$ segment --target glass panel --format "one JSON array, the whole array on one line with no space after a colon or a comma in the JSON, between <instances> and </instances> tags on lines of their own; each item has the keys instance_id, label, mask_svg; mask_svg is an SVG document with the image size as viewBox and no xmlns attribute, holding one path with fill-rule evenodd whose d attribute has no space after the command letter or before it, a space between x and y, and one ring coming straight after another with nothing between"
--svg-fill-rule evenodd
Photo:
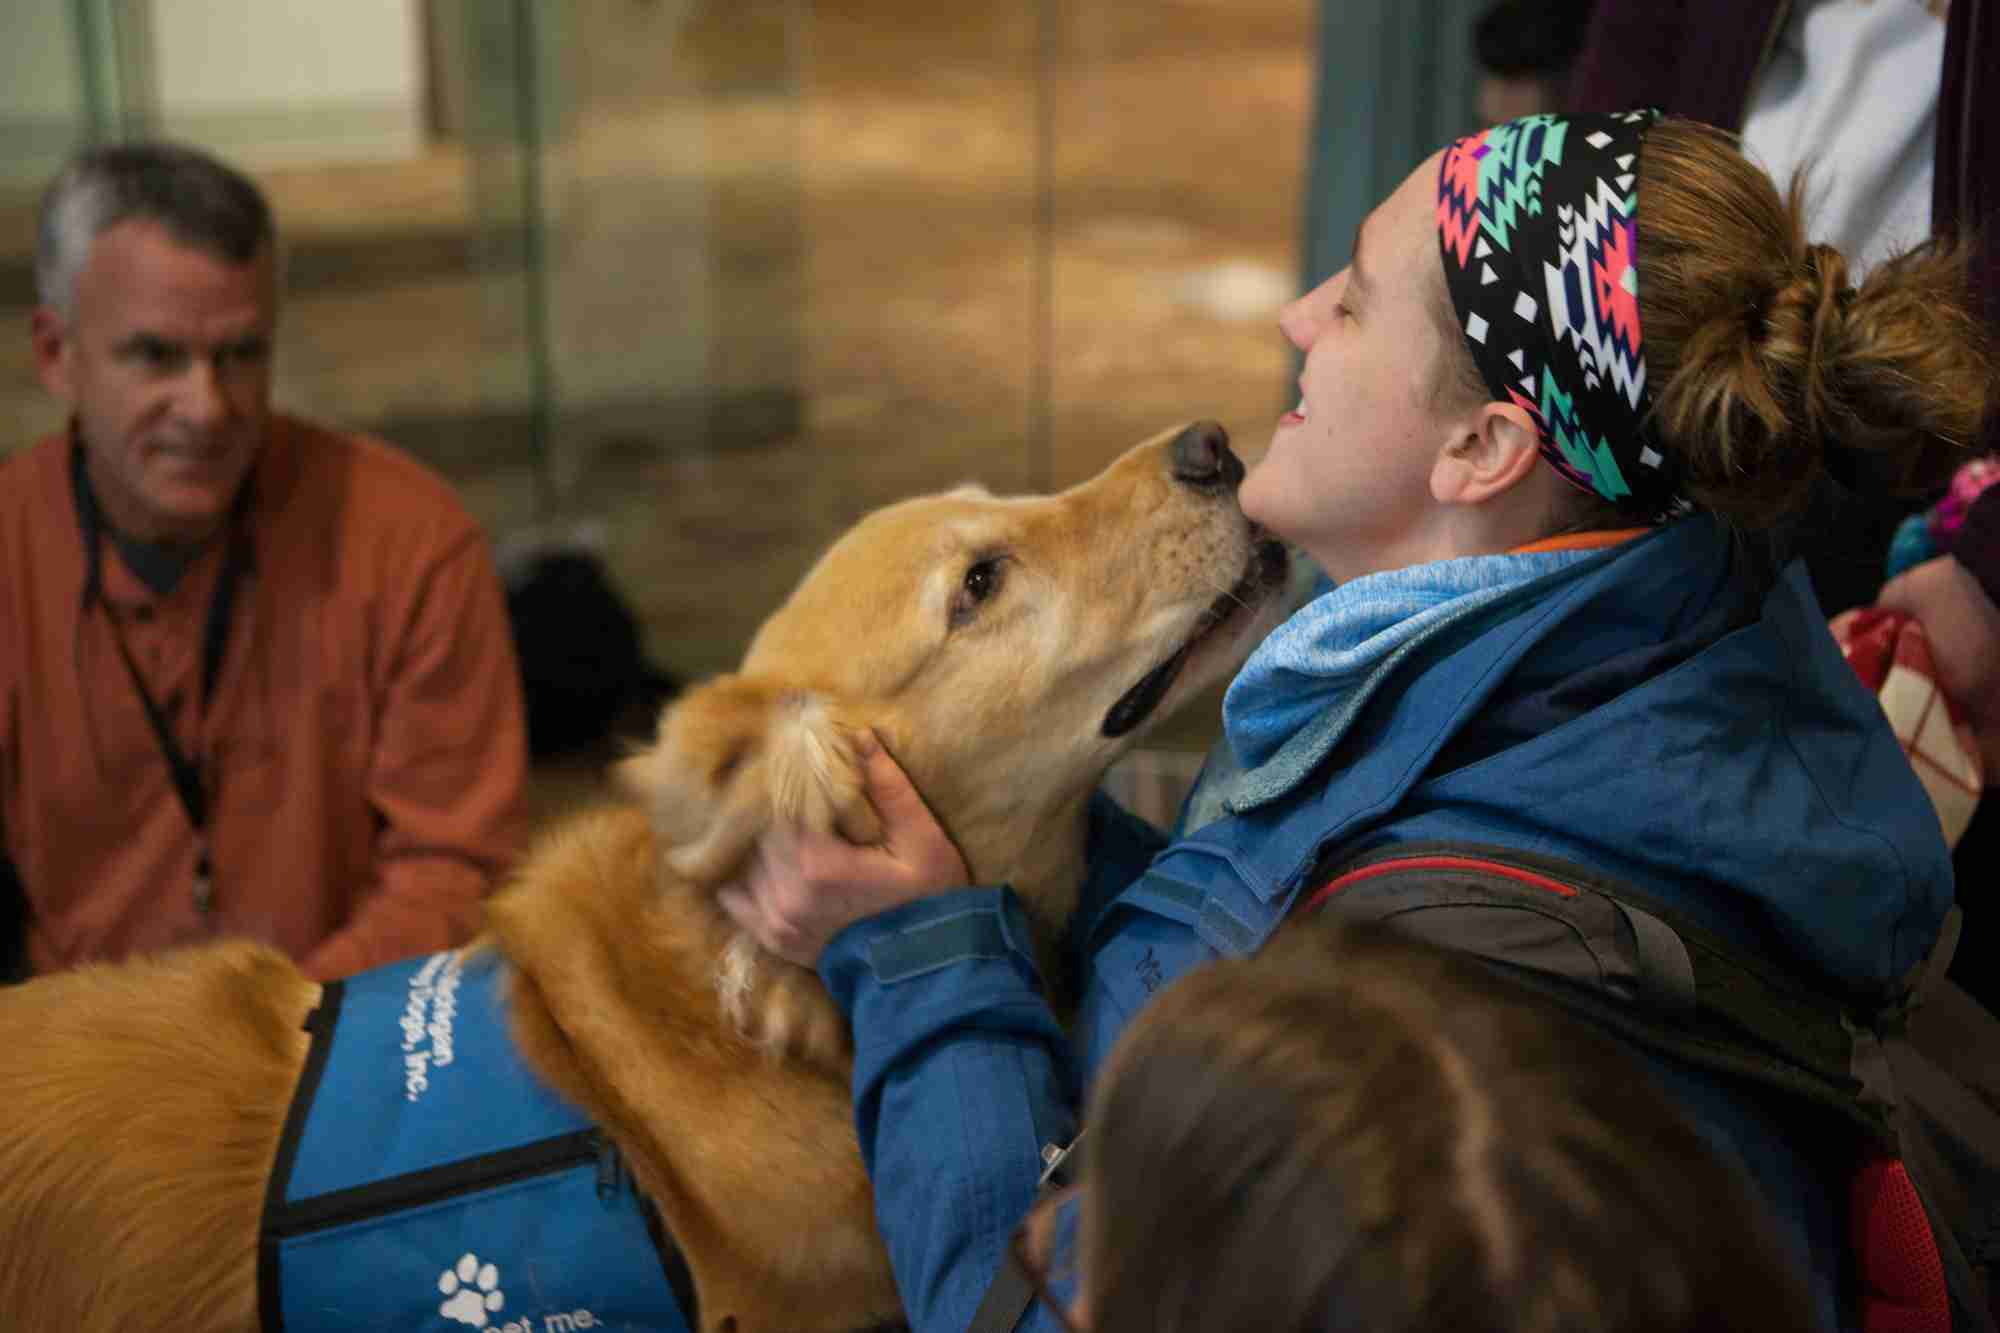
<instances>
[{"instance_id":1,"label":"glass panel","mask_svg":"<svg viewBox=\"0 0 2000 1333\"><path fill-rule=\"evenodd\" d=\"M102 29L102 4L92 0L73 0L62 4L14 4L8 8L5 45L0 47L0 188L34 190L90 129L93 115L108 115L96 93L103 75L101 44L86 40Z\"/></svg>"},{"instance_id":2,"label":"glass panel","mask_svg":"<svg viewBox=\"0 0 2000 1333\"><path fill-rule=\"evenodd\" d=\"M1308 278L1323 279L1346 265L1355 228L1428 154L1476 128L1477 69L1472 41L1473 25L1491 0L1440 0L1423 6L1397 0L1322 0L1323 26L1319 39L1320 79L1316 101L1306 204L1305 260Z\"/></svg>"},{"instance_id":3,"label":"glass panel","mask_svg":"<svg viewBox=\"0 0 2000 1333\"><path fill-rule=\"evenodd\" d=\"M0 46L0 312L16 312L9 328L26 329L25 311L33 304L34 209L44 184L70 154L85 143L143 130L150 121L151 97L146 15L135 0L68 0L64 3L14 3L7 8L4 46ZM19 448L60 422L60 412L47 402L34 375L25 337L15 336L0 346L0 456Z\"/></svg>"},{"instance_id":4,"label":"glass panel","mask_svg":"<svg viewBox=\"0 0 2000 1333\"><path fill-rule=\"evenodd\" d=\"M1005 493L1080 480L1141 437L1198 415L1220 419L1251 458L1290 399L1291 355L1273 327L1278 305L1296 289L1318 7L1310 0L1091 0L964 8L901 0L830 4L788 0L344 0L340 6L270 5L263 0L76 0L38 11L11 53L63 78L22 88L16 105L47 106L42 136L8 136L12 177L36 187L69 145L150 122L217 148L266 184L289 242L289 296L280 354L280 401L305 414L376 430L445 470L509 553L551 539L597 548L643 621L654 661L681 676L725 669L827 541L875 504L973 478ZM15 339L0 364L11 448L56 419ZM29 298L26 185L10 198L5 302L18 314Z\"/></svg>"},{"instance_id":5,"label":"glass panel","mask_svg":"<svg viewBox=\"0 0 2000 1333\"><path fill-rule=\"evenodd\" d=\"M86 133L85 92L80 72L76 14L72 5L13 5L7 42L0 50L0 215L7 222L0 234L0 308L10 335L0 338L0 456L12 451L49 426L52 417L33 370L26 337L26 310L34 304L33 253L33 206L42 184Z\"/></svg>"},{"instance_id":6,"label":"glass panel","mask_svg":"<svg viewBox=\"0 0 2000 1333\"><path fill-rule=\"evenodd\" d=\"M804 95L808 428L826 458L840 461L841 508L855 511L918 491L975 479L1002 493L1028 487L1035 359L1046 351L1037 294L1045 257L1037 231L1037 98L1042 90L1037 6L952 7L888 0L864 5L818 5L812 9Z\"/></svg>"},{"instance_id":7,"label":"glass panel","mask_svg":"<svg viewBox=\"0 0 2000 1333\"><path fill-rule=\"evenodd\" d=\"M1045 53L1054 111L1043 156L1054 189L1048 215L1054 268L1052 334L1047 373L1053 479L1058 485L1088 476L1136 440L1198 416L1220 420L1246 461L1262 455L1278 415L1296 402L1292 352L1275 328L1278 310L1298 292L1302 167L1313 84L1313 0L1182 0L1160 8L1110 0L1074 0L1053 9ZM1194 766L1174 752L1204 751L1219 731L1221 686L1189 702L1154 733L1155 754L1140 754L1113 778L1119 795L1151 818L1170 821Z\"/></svg>"},{"instance_id":8,"label":"glass panel","mask_svg":"<svg viewBox=\"0 0 2000 1333\"><path fill-rule=\"evenodd\" d=\"M465 110L483 297L493 329L521 331L519 353L487 359L487 412L452 444L467 485L485 488L510 545L571 542L600 552L646 626L654 659L682 675L733 667L753 629L839 521L814 518L801 422L801 257L797 96L800 7L790 0L711 4L584 0L567 6L458 0L466 61Z\"/></svg>"},{"instance_id":9,"label":"glass panel","mask_svg":"<svg viewBox=\"0 0 2000 1333\"><path fill-rule=\"evenodd\" d=\"M169 98L162 117L197 128L232 161L251 168L271 195L286 241L286 293L276 401L301 415L376 432L438 467L459 484L472 508L496 531L536 509L535 460L509 430L528 337L518 310L497 309L488 298L474 180L474 155L464 127L464 65L448 8L405 0L368 0L340 6L278 6L260 30L266 46L250 58L280 62L298 86L298 98L281 106L264 99L261 80L247 79L236 98L206 97L179 107ZM195 42L159 36L162 51Z\"/></svg>"},{"instance_id":10,"label":"glass panel","mask_svg":"<svg viewBox=\"0 0 2000 1333\"><path fill-rule=\"evenodd\" d=\"M1055 114L1048 150L1054 182L1055 309L1052 383L1056 480L1086 476L1138 438L1193 417L1217 418L1246 459L1261 455L1278 414L1294 404L1289 350L1276 329L1277 310L1297 292L1297 245L1315 26L1312 0L1183 0L1161 8L1116 0L1081 0L1060 6L1047 57L1054 70Z\"/></svg>"}]
</instances>

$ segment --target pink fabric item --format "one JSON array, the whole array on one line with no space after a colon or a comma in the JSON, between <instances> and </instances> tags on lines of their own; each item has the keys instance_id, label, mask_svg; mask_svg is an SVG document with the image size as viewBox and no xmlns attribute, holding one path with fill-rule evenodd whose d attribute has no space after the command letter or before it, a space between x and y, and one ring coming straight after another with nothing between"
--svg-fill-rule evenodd
<instances>
[{"instance_id":1,"label":"pink fabric item","mask_svg":"<svg viewBox=\"0 0 2000 1333\"><path fill-rule=\"evenodd\" d=\"M1956 472L1946 494L1930 512L1927 521L1934 549L1941 553L1950 553L1971 507L1986 490L2000 480L2000 459L1981 458L1967 463Z\"/></svg>"},{"instance_id":2,"label":"pink fabric item","mask_svg":"<svg viewBox=\"0 0 2000 1333\"><path fill-rule=\"evenodd\" d=\"M1829 626L1862 683L1874 692L1913 767L1936 807L1947 844L1955 845L1969 824L1980 799L1985 777L1978 744L1957 707L1939 690L1929 643L1921 624L1902 613L1868 607L1841 614Z\"/></svg>"}]
</instances>

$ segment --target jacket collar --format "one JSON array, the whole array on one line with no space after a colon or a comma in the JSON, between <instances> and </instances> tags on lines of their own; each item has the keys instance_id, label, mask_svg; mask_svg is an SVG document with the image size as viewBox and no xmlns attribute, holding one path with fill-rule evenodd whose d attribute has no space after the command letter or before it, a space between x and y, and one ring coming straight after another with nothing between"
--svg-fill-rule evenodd
<instances>
[{"instance_id":1,"label":"jacket collar","mask_svg":"<svg viewBox=\"0 0 2000 1333\"><path fill-rule=\"evenodd\" d=\"M1224 814L1246 814L1282 801L1310 779L1348 736L1384 685L1453 653L1490 628L1656 543L1658 533L1612 549L1511 554L1446 561L1357 579L1322 593L1279 628L1253 653L1224 698L1225 740L1218 745L1189 808L1184 830L1191 832ZM1467 694L1437 719L1453 729L1484 694Z\"/></svg>"}]
</instances>

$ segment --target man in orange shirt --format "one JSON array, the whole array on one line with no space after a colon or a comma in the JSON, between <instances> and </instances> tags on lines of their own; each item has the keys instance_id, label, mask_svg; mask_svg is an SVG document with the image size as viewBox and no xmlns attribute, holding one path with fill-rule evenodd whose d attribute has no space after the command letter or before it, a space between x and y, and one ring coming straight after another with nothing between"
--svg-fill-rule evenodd
<instances>
[{"instance_id":1,"label":"man in orange shirt","mask_svg":"<svg viewBox=\"0 0 2000 1333\"><path fill-rule=\"evenodd\" d=\"M519 849L526 756L519 680L500 587L485 537L440 477L380 441L326 430L270 409L271 350L278 305L276 239L267 205L250 181L204 154L168 145L120 145L83 154L50 187L40 216L31 340L39 377L70 410L68 429L0 462L0 860L22 962L30 973L237 934L279 945L316 977L332 977L464 941L477 926L480 900Z\"/></svg>"}]
</instances>

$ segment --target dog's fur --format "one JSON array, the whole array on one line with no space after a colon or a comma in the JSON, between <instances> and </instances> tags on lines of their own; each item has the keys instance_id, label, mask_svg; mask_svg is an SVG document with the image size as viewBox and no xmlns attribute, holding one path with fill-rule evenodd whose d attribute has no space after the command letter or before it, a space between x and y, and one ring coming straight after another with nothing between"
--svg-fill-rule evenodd
<instances>
[{"instance_id":1,"label":"dog's fur","mask_svg":"<svg viewBox=\"0 0 2000 1333\"><path fill-rule=\"evenodd\" d=\"M689 1258L705 1330L848 1330L895 1317L898 1306L851 1123L845 1029L814 975L757 952L716 907L713 895L762 832L781 821L868 841L880 834L854 755L857 735L875 728L963 851L975 882L1013 884L1042 930L1045 957L1084 872L1087 800L1106 767L1139 732L1106 738L1103 722L1119 698L1195 637L1167 703L1231 668L1268 623L1280 560L1240 514L1227 483L1175 480L1172 431L1131 451L1096 479L1051 498L996 499L973 487L880 510L834 546L757 636L739 673L707 683L665 712L656 743L620 769L635 803L579 816L549 836L490 905L485 943L510 963L513 1038L533 1069L610 1133ZM319 989L272 949L234 941L152 960L82 969L0 993L0 1304L11 1326L79 1333L161 1326L238 1333L255 1328L258 1221L278 1137L308 1046L301 1028Z\"/></svg>"}]
</instances>

